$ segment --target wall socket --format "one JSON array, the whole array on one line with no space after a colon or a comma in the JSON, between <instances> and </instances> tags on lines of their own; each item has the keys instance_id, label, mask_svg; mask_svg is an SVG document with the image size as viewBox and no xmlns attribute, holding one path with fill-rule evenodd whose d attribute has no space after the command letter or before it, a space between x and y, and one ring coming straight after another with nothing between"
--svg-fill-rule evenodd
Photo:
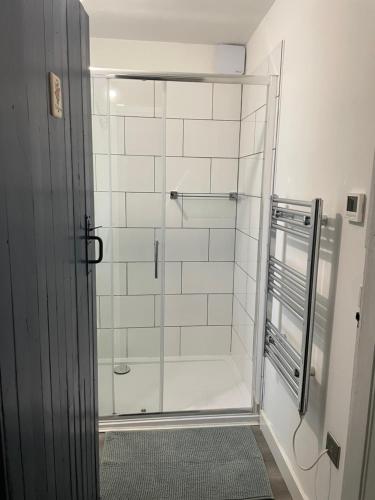
<instances>
[{"instance_id":1,"label":"wall socket","mask_svg":"<svg viewBox=\"0 0 375 500\"><path fill-rule=\"evenodd\" d=\"M341 452L341 448L337 442L333 437L331 433L327 432L326 447L328 451L328 455L331 460L337 469L338 467L339 469L340 456Z\"/></svg>"}]
</instances>

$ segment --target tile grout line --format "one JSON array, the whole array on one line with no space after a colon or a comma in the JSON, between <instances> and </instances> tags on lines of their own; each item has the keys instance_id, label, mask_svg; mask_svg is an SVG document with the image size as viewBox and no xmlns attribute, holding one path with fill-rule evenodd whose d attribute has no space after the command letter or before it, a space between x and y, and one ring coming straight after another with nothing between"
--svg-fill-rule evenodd
<instances>
[{"instance_id":1,"label":"tile grout line","mask_svg":"<svg viewBox=\"0 0 375 500\"><path fill-rule=\"evenodd\" d=\"M124 116L123 121L124 131L123 142L124 140L123 144L124 156L126 156L126 119ZM111 116L110 117L111 119ZM111 141L111 138L110 139Z\"/></svg>"},{"instance_id":2,"label":"tile grout line","mask_svg":"<svg viewBox=\"0 0 375 500\"><path fill-rule=\"evenodd\" d=\"M153 160L153 164L154 180L153 178L154 184L154 194L156 191L156 159L154 155Z\"/></svg>"},{"instance_id":3,"label":"tile grout line","mask_svg":"<svg viewBox=\"0 0 375 500\"><path fill-rule=\"evenodd\" d=\"M154 106L154 117L156 117L156 85L155 81L151 82L153 83L153 92L154 104L153 108Z\"/></svg>"},{"instance_id":4,"label":"tile grout line","mask_svg":"<svg viewBox=\"0 0 375 500\"><path fill-rule=\"evenodd\" d=\"M160 193L160 191L155 191L151 190L147 191L136 190L138 191L130 190L126 190L122 189L122 190L118 189L120 190L95 190L96 193L116 193L143 194L147 194L152 195L150 194ZM243 197L249 197L258 198L258 199L262 197L261 195L257 195L251 194L241 193L242 198ZM231 227L219 227L217 229L228 229ZM152 227L150 226L137 226L140 227ZM196 192L192 194L198 194L200 193ZM196 226L197 229L200 226ZM211 193L206 193L209 194Z\"/></svg>"},{"instance_id":5,"label":"tile grout line","mask_svg":"<svg viewBox=\"0 0 375 500\"><path fill-rule=\"evenodd\" d=\"M129 335L128 328L126 328L125 340L126 346L126 357L129 357Z\"/></svg>"},{"instance_id":6,"label":"tile grout line","mask_svg":"<svg viewBox=\"0 0 375 500\"><path fill-rule=\"evenodd\" d=\"M166 325L166 328L203 328L207 327L212 328L231 328L231 324L214 324L208 323L210 324L176 324ZM121 326L116 328L116 330L124 330L128 329L137 330L152 329L159 328L160 325L148 325L144 326ZM113 329L109 327L103 327L105 328L100 328L101 332L110 331ZM252 318L247 313L247 314L251 320ZM238 303L243 307L240 303L237 298Z\"/></svg>"},{"instance_id":7,"label":"tile grout line","mask_svg":"<svg viewBox=\"0 0 375 500\"><path fill-rule=\"evenodd\" d=\"M233 270L232 293L232 315L231 328L230 349L231 354L232 352L232 335L233 323L234 305L235 283L235 272L236 258L237 236L238 212L238 197L236 203L235 228L234 240L233 263ZM243 91L244 87L241 84L240 114L239 129L238 151L237 170L237 194L239 190L239 176L240 172L239 168L241 149L242 120L243 104Z\"/></svg>"},{"instance_id":8,"label":"tile grout line","mask_svg":"<svg viewBox=\"0 0 375 500\"><path fill-rule=\"evenodd\" d=\"M177 263L181 262L193 264L207 264L211 263L222 264L234 264L233 260L213 260L209 261L205 260L187 260L187 259L182 261L180 260L167 260L166 263ZM119 264L123 264L127 263L132 264L149 264L153 263L153 259L151 260L142 260L144 261L138 260L140 261L134 260L119 260L113 261L114 263ZM103 260L102 263L105 264L109 264L112 262Z\"/></svg>"},{"instance_id":9,"label":"tile grout line","mask_svg":"<svg viewBox=\"0 0 375 500\"><path fill-rule=\"evenodd\" d=\"M232 295L232 292L228 290L226 291L221 290L217 292L213 291L206 292L208 291L173 293L165 293L166 296L184 297L197 296L202 296L208 293L213 296L226 295ZM130 294L113 294L114 297L132 298L139 297L139 298L144 297L150 297L156 294L151 291L150 292ZM250 276L241 268L236 264L239 268L245 275L245 276L251 280L252 280L255 284L256 280ZM102 294L96 296L104 298L107 297L111 297L111 294L100 293ZM156 295L160 295L157 293Z\"/></svg>"},{"instance_id":10,"label":"tile grout line","mask_svg":"<svg viewBox=\"0 0 375 500\"><path fill-rule=\"evenodd\" d=\"M209 293L207 293L207 325L209 325Z\"/></svg>"},{"instance_id":11,"label":"tile grout line","mask_svg":"<svg viewBox=\"0 0 375 500\"><path fill-rule=\"evenodd\" d=\"M182 265L183 267L183 262L181 261L180 265L181 281L180 287L181 289L181 296L183 293L183 284L182 286L183 278L183 272Z\"/></svg>"},{"instance_id":12,"label":"tile grout line","mask_svg":"<svg viewBox=\"0 0 375 500\"><path fill-rule=\"evenodd\" d=\"M219 122L226 122L237 123L240 119L210 118L203 118L193 117L195 118L187 117L179 117L174 116L170 117L166 117L168 121L176 121L181 120L201 122L210 122L214 121ZM160 120L160 116L153 116L152 114L148 115L128 115L112 114L108 116L119 118L123 118L145 120ZM105 117L109 115L98 113L92 113L91 117ZM266 105L261 106L261 107L247 115L246 118L247 118Z\"/></svg>"},{"instance_id":13,"label":"tile grout line","mask_svg":"<svg viewBox=\"0 0 375 500\"><path fill-rule=\"evenodd\" d=\"M207 327L208 325L208 294L206 294L206 299L207 307L206 311L207 323Z\"/></svg>"},{"instance_id":14,"label":"tile grout line","mask_svg":"<svg viewBox=\"0 0 375 500\"><path fill-rule=\"evenodd\" d=\"M211 248L210 249L211 241L211 228L208 228L208 255L207 262L210 262L210 258Z\"/></svg>"},{"instance_id":15,"label":"tile grout line","mask_svg":"<svg viewBox=\"0 0 375 500\"><path fill-rule=\"evenodd\" d=\"M212 158L226 160L237 160L239 157L231 156L209 155L204 156L194 155L181 155L171 154L165 156L168 158L183 158L185 157L191 159L208 159ZM117 153L111 153L110 156L118 157L137 158L141 157L148 158L160 157L160 155L154 153L150 154L140 153L136 154L132 153L131 154ZM98 156L108 157L108 153L104 152L94 152L92 153ZM250 156L258 155L262 153L262 151L249 155Z\"/></svg>"},{"instance_id":16,"label":"tile grout line","mask_svg":"<svg viewBox=\"0 0 375 500\"><path fill-rule=\"evenodd\" d=\"M156 324L156 295L154 295L153 306L154 311L153 312L153 323L155 329L157 325ZM159 326L160 328L160 325Z\"/></svg>"},{"instance_id":17,"label":"tile grout line","mask_svg":"<svg viewBox=\"0 0 375 500\"><path fill-rule=\"evenodd\" d=\"M185 157L185 121L183 118L182 123L182 157Z\"/></svg>"},{"instance_id":18,"label":"tile grout line","mask_svg":"<svg viewBox=\"0 0 375 500\"><path fill-rule=\"evenodd\" d=\"M212 167L213 159L211 156L210 161L210 193L212 193Z\"/></svg>"},{"instance_id":19,"label":"tile grout line","mask_svg":"<svg viewBox=\"0 0 375 500\"><path fill-rule=\"evenodd\" d=\"M179 330L179 356L182 356L182 328L180 325Z\"/></svg>"}]
</instances>

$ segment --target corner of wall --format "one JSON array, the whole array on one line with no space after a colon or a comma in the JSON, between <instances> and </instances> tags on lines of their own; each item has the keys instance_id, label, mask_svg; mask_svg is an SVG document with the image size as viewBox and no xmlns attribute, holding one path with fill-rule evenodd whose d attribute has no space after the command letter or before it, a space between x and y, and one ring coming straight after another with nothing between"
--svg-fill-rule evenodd
<instances>
[{"instance_id":1,"label":"corner of wall","mask_svg":"<svg viewBox=\"0 0 375 500\"><path fill-rule=\"evenodd\" d=\"M284 452L281 444L274 433L270 422L263 411L261 411L260 418L260 427L280 471L288 488L293 500L311 500L304 491L302 486L294 472L292 466L286 453Z\"/></svg>"}]
</instances>

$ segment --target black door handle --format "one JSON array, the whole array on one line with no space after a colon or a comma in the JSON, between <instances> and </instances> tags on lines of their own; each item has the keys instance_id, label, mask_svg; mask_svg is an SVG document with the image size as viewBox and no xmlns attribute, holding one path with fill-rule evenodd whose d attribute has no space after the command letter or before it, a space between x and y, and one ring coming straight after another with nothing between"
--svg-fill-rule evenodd
<instances>
[{"instance_id":1,"label":"black door handle","mask_svg":"<svg viewBox=\"0 0 375 500\"><path fill-rule=\"evenodd\" d=\"M91 264L99 264L103 259L103 240L98 236L89 236L88 235L87 240L93 240L98 242L99 244L99 255L97 259L91 260L86 261Z\"/></svg>"}]
</instances>

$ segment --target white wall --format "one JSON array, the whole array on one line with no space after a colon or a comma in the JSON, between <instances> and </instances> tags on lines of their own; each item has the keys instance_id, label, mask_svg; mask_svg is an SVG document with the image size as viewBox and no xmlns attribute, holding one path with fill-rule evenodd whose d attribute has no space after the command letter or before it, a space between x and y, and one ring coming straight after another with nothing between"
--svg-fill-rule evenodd
<instances>
[{"instance_id":1,"label":"white wall","mask_svg":"<svg viewBox=\"0 0 375 500\"><path fill-rule=\"evenodd\" d=\"M294 463L291 451L292 432L298 421L298 412L271 365L266 363L264 411L272 430L301 485L305 498L312 499L317 488L317 498L340 499L341 495L343 468L346 446L353 366L356 344L356 328L355 313L358 309L359 290L363 277L365 231L363 226L350 224L342 219L346 192L351 191L367 192L374 151L375 127L375 95L374 91L375 71L375 3L371 0L352 1L346 0L277 0L248 43L248 73L258 66L281 40L285 40L284 64L281 97L279 140L277 156L276 193L282 196L300 199L324 198L324 213L330 217L329 229L325 231L326 240L322 244L318 290L320 303L329 307L324 323L315 333L313 362L317 368L317 376L312 386L309 411L297 439L297 449L301 462L310 463L324 444L326 431L330 430L342 446L341 468L337 471L324 457L315 479L315 472L300 472Z\"/></svg>"},{"instance_id":2,"label":"white wall","mask_svg":"<svg viewBox=\"0 0 375 500\"><path fill-rule=\"evenodd\" d=\"M91 67L100 68L110 68L120 70L129 70L151 72L215 73L215 62L216 46L207 44L194 44L147 41L95 38L91 37L90 41L91 61Z\"/></svg>"}]
</instances>

